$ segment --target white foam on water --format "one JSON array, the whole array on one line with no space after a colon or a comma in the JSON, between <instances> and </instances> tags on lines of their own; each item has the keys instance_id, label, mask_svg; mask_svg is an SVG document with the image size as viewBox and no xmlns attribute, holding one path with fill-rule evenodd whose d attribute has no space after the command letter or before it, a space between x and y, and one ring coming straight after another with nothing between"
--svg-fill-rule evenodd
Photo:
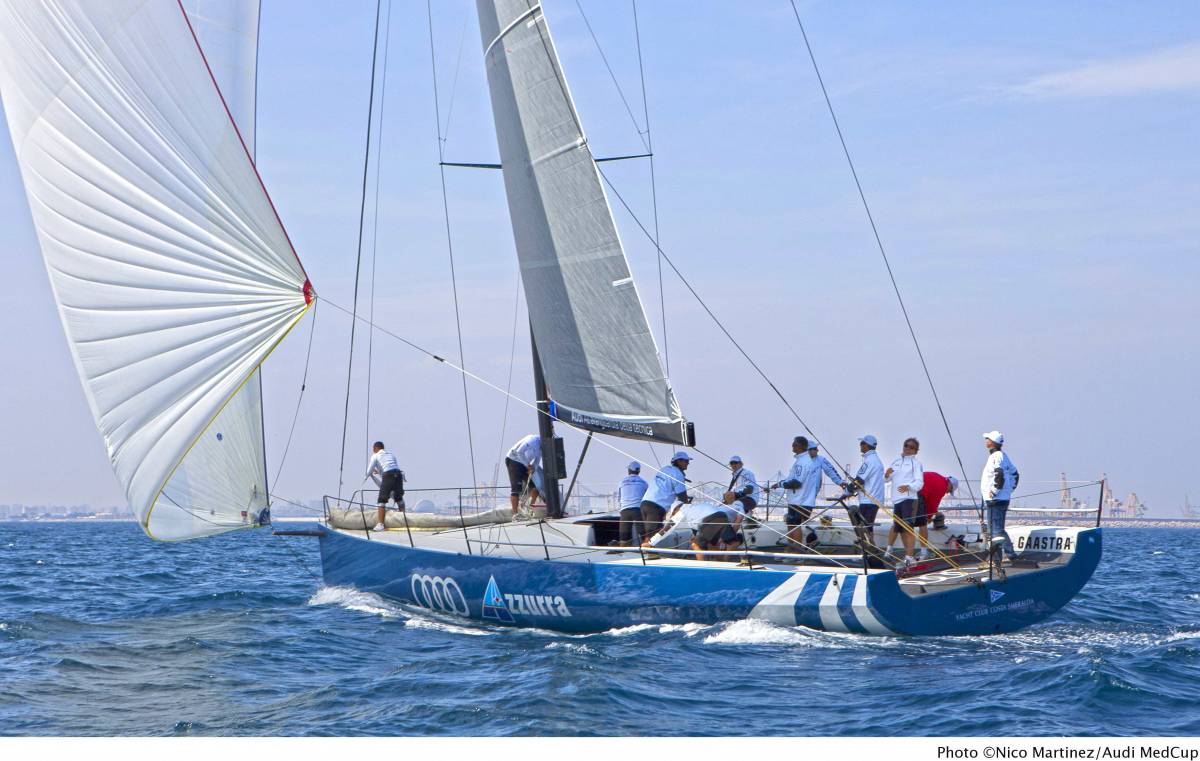
<instances>
[{"instance_id":1,"label":"white foam on water","mask_svg":"<svg viewBox=\"0 0 1200 761\"><path fill-rule=\"evenodd\" d=\"M754 644L812 645L814 641L812 635L797 628L785 627L759 619L743 619L721 626L719 630L703 639L703 644L737 645Z\"/></svg>"},{"instance_id":2,"label":"white foam on water","mask_svg":"<svg viewBox=\"0 0 1200 761\"><path fill-rule=\"evenodd\" d=\"M496 633L490 630L457 625L441 619L415 615L408 618L405 624L407 628L420 629L425 629L450 633L474 636L488 636Z\"/></svg>"},{"instance_id":3,"label":"white foam on water","mask_svg":"<svg viewBox=\"0 0 1200 761\"><path fill-rule=\"evenodd\" d=\"M1151 552L1151 555L1161 555L1166 554L1165 551L1159 550Z\"/></svg>"},{"instance_id":4,"label":"white foam on water","mask_svg":"<svg viewBox=\"0 0 1200 761\"><path fill-rule=\"evenodd\" d=\"M1200 602L1200 594L1191 594L1187 595L1187 599L1196 602Z\"/></svg>"},{"instance_id":5,"label":"white foam on water","mask_svg":"<svg viewBox=\"0 0 1200 761\"><path fill-rule=\"evenodd\" d=\"M599 655L598 651L585 644L569 642L551 642L544 647L548 650L564 650L573 653L587 655Z\"/></svg>"},{"instance_id":6,"label":"white foam on water","mask_svg":"<svg viewBox=\"0 0 1200 761\"><path fill-rule=\"evenodd\" d=\"M44 561L39 559L39 560L36 561L36 565L44 565Z\"/></svg>"},{"instance_id":7,"label":"white foam on water","mask_svg":"<svg viewBox=\"0 0 1200 761\"><path fill-rule=\"evenodd\" d=\"M604 635L617 637L621 637L656 628L654 624L637 624L632 626L613 628L600 633Z\"/></svg>"},{"instance_id":8,"label":"white foam on water","mask_svg":"<svg viewBox=\"0 0 1200 761\"><path fill-rule=\"evenodd\" d=\"M688 623L680 625L662 625L659 629L659 633L666 633L676 631L682 631L687 637L692 637L702 632L711 630L715 625L702 624L698 623Z\"/></svg>"},{"instance_id":9,"label":"white foam on water","mask_svg":"<svg viewBox=\"0 0 1200 761\"><path fill-rule=\"evenodd\" d=\"M1166 638L1165 642L1171 642L1194 639L1200 638L1200 631L1188 631L1186 632L1177 632L1172 634Z\"/></svg>"},{"instance_id":10,"label":"white foam on water","mask_svg":"<svg viewBox=\"0 0 1200 761\"><path fill-rule=\"evenodd\" d=\"M308 600L308 605L313 606L335 605L346 609L380 616L386 618L394 618L404 616L403 611L397 606L385 600L378 595L361 591L350 587L323 586Z\"/></svg>"}]
</instances>

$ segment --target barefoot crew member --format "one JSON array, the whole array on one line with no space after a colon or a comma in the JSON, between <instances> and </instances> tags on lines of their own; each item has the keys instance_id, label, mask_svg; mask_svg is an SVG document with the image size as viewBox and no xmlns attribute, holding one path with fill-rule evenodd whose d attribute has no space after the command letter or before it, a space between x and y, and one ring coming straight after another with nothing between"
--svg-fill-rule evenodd
<instances>
[{"instance_id":1,"label":"barefoot crew member","mask_svg":"<svg viewBox=\"0 0 1200 761\"><path fill-rule=\"evenodd\" d=\"M539 435L531 434L522 438L512 446L506 455L505 463L510 481L510 502L513 514L517 515L519 498L528 482L531 495L531 502L537 499L538 491L535 483L531 482L531 477L541 459L541 440Z\"/></svg>"},{"instance_id":2,"label":"barefoot crew member","mask_svg":"<svg viewBox=\"0 0 1200 761\"><path fill-rule=\"evenodd\" d=\"M373 454L369 461L367 475L379 486L377 515L378 521L373 531L385 531L385 522L386 506L390 499L394 499L397 509L402 512L405 510L403 484L404 478L395 456L385 449L383 441L376 441L373 446Z\"/></svg>"}]
</instances>

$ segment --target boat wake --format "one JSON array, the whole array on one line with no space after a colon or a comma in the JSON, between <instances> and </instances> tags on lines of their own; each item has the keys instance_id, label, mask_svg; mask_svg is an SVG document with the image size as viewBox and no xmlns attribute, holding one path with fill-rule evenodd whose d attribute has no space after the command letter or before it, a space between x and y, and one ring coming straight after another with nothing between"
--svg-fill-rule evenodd
<instances>
[{"instance_id":1,"label":"boat wake","mask_svg":"<svg viewBox=\"0 0 1200 761\"><path fill-rule=\"evenodd\" d=\"M308 600L308 606L336 606L354 611L387 618L407 617L406 613L397 605L388 601L376 594L360 591L349 587L323 586Z\"/></svg>"},{"instance_id":2,"label":"boat wake","mask_svg":"<svg viewBox=\"0 0 1200 761\"><path fill-rule=\"evenodd\" d=\"M332 586L322 586L308 601L308 606L336 606L344 609L388 619L401 619L407 628L416 629L425 629L449 633L476 636L487 636L495 633L495 629L483 626L477 627L460 625L429 611L405 607L373 593L365 592L350 587Z\"/></svg>"}]
</instances>

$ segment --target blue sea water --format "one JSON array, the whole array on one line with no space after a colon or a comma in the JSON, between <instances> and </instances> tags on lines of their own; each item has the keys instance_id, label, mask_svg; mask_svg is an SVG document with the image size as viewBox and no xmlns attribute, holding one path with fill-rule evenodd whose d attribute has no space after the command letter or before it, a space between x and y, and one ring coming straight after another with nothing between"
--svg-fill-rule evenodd
<instances>
[{"instance_id":1,"label":"blue sea water","mask_svg":"<svg viewBox=\"0 0 1200 761\"><path fill-rule=\"evenodd\" d=\"M439 619L351 589L324 587L311 573L320 573L315 540L249 532L178 544L153 543L132 523L0 524L0 735L708 735L713 734L928 735L1200 735L1200 576L1192 565L1200 532L1169 529L1107 530L1104 560L1090 584L1067 608L1043 624L1012 635L975 638L879 638L784 628L754 620L715 625L639 626L586 636L474 626Z\"/></svg>"}]
</instances>

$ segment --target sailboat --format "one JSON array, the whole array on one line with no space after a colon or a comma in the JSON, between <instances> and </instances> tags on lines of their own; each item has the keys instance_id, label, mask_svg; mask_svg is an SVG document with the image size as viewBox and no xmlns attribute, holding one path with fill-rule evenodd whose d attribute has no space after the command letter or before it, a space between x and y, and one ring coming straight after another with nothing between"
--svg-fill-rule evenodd
<instances>
[{"instance_id":1,"label":"sailboat","mask_svg":"<svg viewBox=\"0 0 1200 761\"><path fill-rule=\"evenodd\" d=\"M245 99L257 13L235 3L201 3L143 0L90 4L5 0L0 5L0 85L27 194L72 355L116 473L147 535L162 540L188 539L266 523L269 499L263 453L260 366L317 298L254 166L252 97ZM371 531L360 503L330 497L321 522L298 532L318 537L325 583L350 586L446 615L492 624L587 632L626 626L761 618L783 625L868 634L948 635L1008 632L1045 619L1069 601L1089 579L1101 556L1100 528L1029 527L1010 531L1023 552L1006 568L970 552L904 574L855 553L800 554L775 550L766 540L700 560L687 550L611 548L614 515L564 516L560 483L566 470L556 423L603 436L693 447L697 431L683 414L657 350L605 193L540 5L526 0L476 0L504 184L529 312L546 503L544 516L501 521L480 513L432 526L400 513L390 530ZM746 528L750 535L781 534L766 521Z\"/></svg>"}]
</instances>

